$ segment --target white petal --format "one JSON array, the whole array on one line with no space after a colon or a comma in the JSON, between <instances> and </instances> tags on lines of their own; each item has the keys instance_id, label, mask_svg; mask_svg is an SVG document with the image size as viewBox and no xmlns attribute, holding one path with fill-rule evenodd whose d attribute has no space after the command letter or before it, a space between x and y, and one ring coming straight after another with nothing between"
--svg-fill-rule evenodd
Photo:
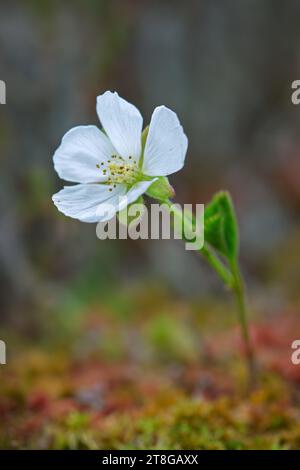
<instances>
[{"instance_id":1,"label":"white petal","mask_svg":"<svg viewBox=\"0 0 300 470\"><path fill-rule=\"evenodd\" d=\"M52 199L59 211L70 217L78 219L83 222L91 222L106 221L113 217L118 209L119 197L123 196L126 192L126 185L118 185L109 192L109 185L95 184L78 184L80 185L67 186L52 197Z\"/></svg>"},{"instance_id":2,"label":"white petal","mask_svg":"<svg viewBox=\"0 0 300 470\"><path fill-rule=\"evenodd\" d=\"M134 185L129 190L125 195L120 197L118 208L118 211L122 211L125 207L138 199L142 194L146 192L149 187L158 179L156 178L151 179L153 180L139 182Z\"/></svg>"},{"instance_id":3,"label":"white petal","mask_svg":"<svg viewBox=\"0 0 300 470\"><path fill-rule=\"evenodd\" d=\"M100 120L105 131L116 149L121 156L126 159L130 156L134 157L137 161L140 157L141 151L141 135L143 123L143 119L138 109L134 106L123 99L115 92L113 93L108 91L97 97L97 112Z\"/></svg>"},{"instance_id":4,"label":"white petal","mask_svg":"<svg viewBox=\"0 0 300 470\"><path fill-rule=\"evenodd\" d=\"M152 176L166 176L179 170L183 167L188 144L188 140L184 133L183 129L176 114L172 111L164 106L160 106L155 109L152 115L144 152L143 171L146 174Z\"/></svg>"},{"instance_id":5,"label":"white petal","mask_svg":"<svg viewBox=\"0 0 300 470\"><path fill-rule=\"evenodd\" d=\"M54 154L54 166L59 176L63 179L67 181L83 183L89 183L106 181L108 176L104 176L101 169L101 162L108 160L116 151L105 134L96 127L97 126L80 126L73 128L65 134L59 147Z\"/></svg>"}]
</instances>

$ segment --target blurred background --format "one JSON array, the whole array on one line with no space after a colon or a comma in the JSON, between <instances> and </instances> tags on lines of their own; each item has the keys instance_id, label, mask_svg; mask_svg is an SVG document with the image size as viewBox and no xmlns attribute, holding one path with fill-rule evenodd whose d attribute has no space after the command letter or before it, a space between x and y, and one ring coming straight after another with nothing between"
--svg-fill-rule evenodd
<instances>
[{"instance_id":1,"label":"blurred background","mask_svg":"<svg viewBox=\"0 0 300 470\"><path fill-rule=\"evenodd\" d=\"M299 225L300 203L300 108L291 103L291 82L300 77L300 3L296 0L267 0L219 1L75 0L71 2L54 0L9 1L1 5L0 30L0 73L7 86L7 104L0 107L0 147L1 169L0 204L1 229L0 234L0 321L3 329L11 326L31 336L46 331L55 319L72 322L82 305L120 297L119 302L124 307L128 295L135 297L135 290L162 292L201 303L211 296L225 302L226 296L218 279L194 253L186 252L179 241L98 241L94 226L70 219L57 212L50 197L63 186L53 169L52 156L64 133L72 127L81 124L98 124L95 108L95 97L108 89L114 90L141 109L146 125L155 106L165 104L177 112L189 138L189 148L184 169L171 177L179 203L207 203L216 190L227 189L232 193L240 221L242 266L249 284L250 297L257 311L272 312L298 303L299 293L300 233Z\"/></svg>"},{"instance_id":2,"label":"blurred background","mask_svg":"<svg viewBox=\"0 0 300 470\"><path fill-rule=\"evenodd\" d=\"M72 0L12 0L1 3L0 26L0 79L7 83L7 103L0 106L0 338L7 344L7 365L0 367L0 448L12 448L201 448L300 448L299 368L290 362L291 342L300 337L300 107L291 103L291 83L300 78L300 1L271 0ZM195 252L186 252L181 241L100 241L96 236L96 226L64 217L54 206L50 198L64 185L54 171L52 157L64 133L74 126L98 123L95 107L96 96L112 89L139 108L147 125L154 108L162 103L177 112L190 142L184 169L170 178L178 203L207 203L218 189L230 190L238 213L241 236L241 267L247 281L253 343L264 374L260 391L249 398L244 394L245 368L234 303L215 274ZM225 396L228 401L210 401Z\"/></svg>"}]
</instances>

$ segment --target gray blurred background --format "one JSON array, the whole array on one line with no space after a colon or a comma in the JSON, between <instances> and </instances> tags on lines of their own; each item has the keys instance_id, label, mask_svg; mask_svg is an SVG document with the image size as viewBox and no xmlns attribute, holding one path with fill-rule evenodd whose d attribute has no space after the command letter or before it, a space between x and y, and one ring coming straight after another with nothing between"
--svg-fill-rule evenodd
<instances>
[{"instance_id":1,"label":"gray blurred background","mask_svg":"<svg viewBox=\"0 0 300 470\"><path fill-rule=\"evenodd\" d=\"M1 169L0 202L0 320L14 324L31 324L31 319L63 296L76 297L81 289L89 295L99 295L110 286L125 286L133 282L162 282L179 296L204 297L211 293L222 294L222 285L198 257L184 250L179 241L118 241L101 242L96 238L94 225L80 223L58 213L51 201L51 195L64 185L53 171L52 156L64 133L74 125L97 124L95 97L108 89L113 90L139 107L147 124L156 105L165 104L177 112L189 138L189 149L184 170L171 177L179 203L206 203L218 189L230 189L237 207L241 230L241 256L243 269L249 282L252 297L266 309L300 300L299 291L300 235L299 224L300 202L300 108L291 103L291 82L300 78L300 2L296 0L193 0L186 1L109 0L30 0L24 1L1 2L0 27L0 78L7 84L7 105L0 105L0 147Z\"/></svg>"}]
</instances>

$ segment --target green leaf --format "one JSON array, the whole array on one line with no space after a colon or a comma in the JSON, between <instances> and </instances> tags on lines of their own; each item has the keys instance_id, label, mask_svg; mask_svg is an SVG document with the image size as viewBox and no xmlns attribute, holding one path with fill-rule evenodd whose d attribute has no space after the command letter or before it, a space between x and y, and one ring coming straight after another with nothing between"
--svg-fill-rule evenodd
<instances>
[{"instance_id":1,"label":"green leaf","mask_svg":"<svg viewBox=\"0 0 300 470\"><path fill-rule=\"evenodd\" d=\"M227 192L219 192L214 196L212 200L205 208L204 221L205 219L205 241L231 262L235 261L238 255L238 248L239 242L237 221L233 204L230 194Z\"/></svg>"}]
</instances>

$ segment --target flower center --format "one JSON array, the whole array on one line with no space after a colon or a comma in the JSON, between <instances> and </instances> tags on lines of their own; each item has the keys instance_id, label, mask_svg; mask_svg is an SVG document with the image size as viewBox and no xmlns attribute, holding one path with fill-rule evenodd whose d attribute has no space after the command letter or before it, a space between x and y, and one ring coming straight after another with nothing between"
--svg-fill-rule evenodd
<instances>
[{"instance_id":1,"label":"flower center","mask_svg":"<svg viewBox=\"0 0 300 470\"><path fill-rule=\"evenodd\" d=\"M110 159L105 162L101 162L101 164L96 166L101 169L104 175L108 177L107 184L114 187L118 184L125 184L132 185L139 179L140 173L137 162L133 157L129 156L128 161L117 155L112 155Z\"/></svg>"}]
</instances>

